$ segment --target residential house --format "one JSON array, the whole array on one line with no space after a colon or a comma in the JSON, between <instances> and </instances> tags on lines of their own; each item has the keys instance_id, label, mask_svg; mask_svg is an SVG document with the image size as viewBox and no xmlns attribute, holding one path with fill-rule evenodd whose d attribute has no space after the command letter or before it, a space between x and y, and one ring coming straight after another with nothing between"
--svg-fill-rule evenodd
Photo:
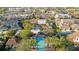
<instances>
[{"instance_id":1,"label":"residential house","mask_svg":"<svg viewBox=\"0 0 79 59\"><path fill-rule=\"evenodd\" d=\"M78 31L76 32L75 32L71 34L68 35L66 39L70 41L75 43L79 43L79 31Z\"/></svg>"},{"instance_id":2,"label":"residential house","mask_svg":"<svg viewBox=\"0 0 79 59\"><path fill-rule=\"evenodd\" d=\"M56 25L56 26L60 28L62 32L69 31L75 31L79 30L79 19L55 19Z\"/></svg>"},{"instance_id":3,"label":"residential house","mask_svg":"<svg viewBox=\"0 0 79 59\"><path fill-rule=\"evenodd\" d=\"M7 47L11 47L17 44L16 39L17 38L12 37L14 38L8 39L8 41L6 43L6 47L9 46Z\"/></svg>"},{"instance_id":4,"label":"residential house","mask_svg":"<svg viewBox=\"0 0 79 59\"><path fill-rule=\"evenodd\" d=\"M35 34L39 33L41 31L39 27L36 27L32 29L31 32Z\"/></svg>"},{"instance_id":5,"label":"residential house","mask_svg":"<svg viewBox=\"0 0 79 59\"><path fill-rule=\"evenodd\" d=\"M37 24L37 20L36 19L32 19L29 21L33 24Z\"/></svg>"},{"instance_id":6,"label":"residential house","mask_svg":"<svg viewBox=\"0 0 79 59\"><path fill-rule=\"evenodd\" d=\"M57 19L70 19L72 17L68 14L64 14L60 13L61 14L56 14L55 17Z\"/></svg>"},{"instance_id":7,"label":"residential house","mask_svg":"<svg viewBox=\"0 0 79 59\"><path fill-rule=\"evenodd\" d=\"M46 24L46 19L32 19L29 21L33 24L36 24L41 25Z\"/></svg>"},{"instance_id":8,"label":"residential house","mask_svg":"<svg viewBox=\"0 0 79 59\"><path fill-rule=\"evenodd\" d=\"M72 30L77 31L79 30L79 25L77 24L73 24L72 26Z\"/></svg>"},{"instance_id":9,"label":"residential house","mask_svg":"<svg viewBox=\"0 0 79 59\"><path fill-rule=\"evenodd\" d=\"M73 11L69 10L71 11L68 11L70 15L74 18L79 19L79 10L77 9L78 10L73 9Z\"/></svg>"},{"instance_id":10,"label":"residential house","mask_svg":"<svg viewBox=\"0 0 79 59\"><path fill-rule=\"evenodd\" d=\"M4 28L5 26L5 30L7 28L15 29L14 30L20 29L18 22L18 20L15 20L11 19L13 20L8 20L4 21L6 20L2 21L4 23L1 25L4 25L0 28Z\"/></svg>"},{"instance_id":11,"label":"residential house","mask_svg":"<svg viewBox=\"0 0 79 59\"><path fill-rule=\"evenodd\" d=\"M37 21L39 25L46 24L46 19L40 19Z\"/></svg>"}]
</instances>

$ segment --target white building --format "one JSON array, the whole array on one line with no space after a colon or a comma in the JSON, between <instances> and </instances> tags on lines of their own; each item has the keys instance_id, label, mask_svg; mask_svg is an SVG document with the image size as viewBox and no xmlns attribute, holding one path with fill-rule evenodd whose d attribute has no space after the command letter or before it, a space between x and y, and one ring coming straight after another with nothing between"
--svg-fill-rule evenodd
<instances>
[{"instance_id":1,"label":"white building","mask_svg":"<svg viewBox=\"0 0 79 59\"><path fill-rule=\"evenodd\" d=\"M40 31L40 29L32 29L31 32L35 34L39 33Z\"/></svg>"},{"instance_id":2,"label":"white building","mask_svg":"<svg viewBox=\"0 0 79 59\"><path fill-rule=\"evenodd\" d=\"M61 19L66 18L68 19L72 17L68 14L56 14L55 17L56 19L59 18Z\"/></svg>"},{"instance_id":3,"label":"white building","mask_svg":"<svg viewBox=\"0 0 79 59\"><path fill-rule=\"evenodd\" d=\"M41 19L37 21L39 25L40 24L46 24L46 19Z\"/></svg>"}]
</instances>

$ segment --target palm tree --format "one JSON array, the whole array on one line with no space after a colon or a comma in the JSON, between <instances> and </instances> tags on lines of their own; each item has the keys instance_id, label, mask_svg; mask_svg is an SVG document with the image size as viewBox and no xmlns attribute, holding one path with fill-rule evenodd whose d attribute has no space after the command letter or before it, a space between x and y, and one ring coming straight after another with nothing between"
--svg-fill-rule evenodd
<instances>
[{"instance_id":1,"label":"palm tree","mask_svg":"<svg viewBox=\"0 0 79 59\"><path fill-rule=\"evenodd\" d=\"M58 37L54 36L50 37L47 37L46 40L47 40L50 45L51 43L51 45L54 49L55 50L65 50L64 43L63 44L64 40L64 37L62 36L61 35L60 40Z\"/></svg>"}]
</instances>

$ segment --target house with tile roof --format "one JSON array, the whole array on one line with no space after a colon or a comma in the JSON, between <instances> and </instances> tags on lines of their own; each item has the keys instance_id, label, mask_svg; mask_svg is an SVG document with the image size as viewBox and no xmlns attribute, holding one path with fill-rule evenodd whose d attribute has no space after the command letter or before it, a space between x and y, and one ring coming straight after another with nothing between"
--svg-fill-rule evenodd
<instances>
[{"instance_id":1,"label":"house with tile roof","mask_svg":"<svg viewBox=\"0 0 79 59\"><path fill-rule=\"evenodd\" d=\"M79 30L79 21L78 23L79 19L55 19L56 26L60 28L62 32L71 31L75 31Z\"/></svg>"},{"instance_id":2,"label":"house with tile roof","mask_svg":"<svg viewBox=\"0 0 79 59\"><path fill-rule=\"evenodd\" d=\"M58 19L70 19L71 17L72 16L68 14L64 14L60 13L61 14L56 14L55 17L56 19L60 18Z\"/></svg>"},{"instance_id":3,"label":"house with tile roof","mask_svg":"<svg viewBox=\"0 0 79 59\"><path fill-rule=\"evenodd\" d=\"M74 43L78 43L79 45L79 31L78 31L76 32L75 32L71 34L68 35L66 39Z\"/></svg>"},{"instance_id":4,"label":"house with tile roof","mask_svg":"<svg viewBox=\"0 0 79 59\"><path fill-rule=\"evenodd\" d=\"M17 44L16 39L17 38L12 37L14 38L8 39L7 43L6 41L6 46L11 47Z\"/></svg>"}]
</instances>

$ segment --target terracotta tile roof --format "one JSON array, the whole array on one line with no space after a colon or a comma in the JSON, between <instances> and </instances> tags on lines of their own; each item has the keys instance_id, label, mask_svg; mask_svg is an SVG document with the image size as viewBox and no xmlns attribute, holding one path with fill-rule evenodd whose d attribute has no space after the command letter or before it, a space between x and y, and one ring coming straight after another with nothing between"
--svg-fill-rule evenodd
<instances>
[{"instance_id":1,"label":"terracotta tile roof","mask_svg":"<svg viewBox=\"0 0 79 59\"><path fill-rule=\"evenodd\" d=\"M37 23L37 20L35 19L33 19L29 22L33 23Z\"/></svg>"},{"instance_id":2,"label":"terracotta tile roof","mask_svg":"<svg viewBox=\"0 0 79 59\"><path fill-rule=\"evenodd\" d=\"M16 40L12 38L13 39L9 39L6 44L6 45L11 46L16 44Z\"/></svg>"},{"instance_id":3,"label":"terracotta tile roof","mask_svg":"<svg viewBox=\"0 0 79 59\"><path fill-rule=\"evenodd\" d=\"M78 32L74 32L74 33L68 35L66 39L68 39L68 40L73 42L73 38L74 39L77 37L79 37L79 30Z\"/></svg>"}]
</instances>

